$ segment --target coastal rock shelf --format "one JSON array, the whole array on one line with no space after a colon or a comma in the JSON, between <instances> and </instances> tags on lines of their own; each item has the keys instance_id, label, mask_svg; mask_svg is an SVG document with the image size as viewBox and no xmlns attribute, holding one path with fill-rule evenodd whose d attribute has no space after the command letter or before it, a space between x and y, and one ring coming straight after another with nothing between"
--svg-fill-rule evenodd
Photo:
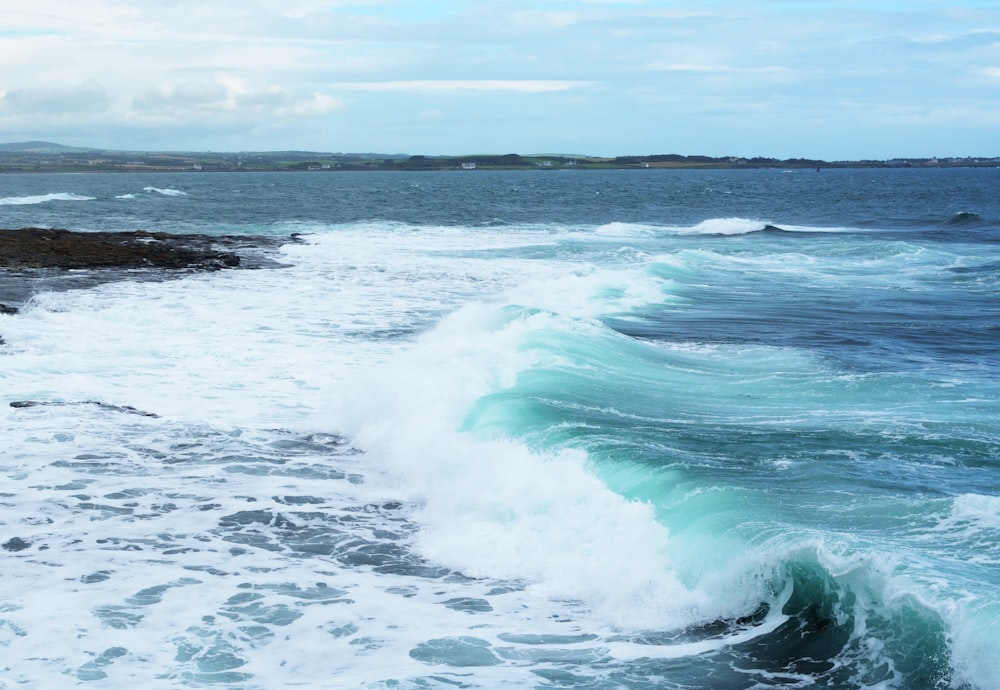
<instances>
[{"instance_id":1,"label":"coastal rock shelf","mask_svg":"<svg viewBox=\"0 0 1000 690\"><path fill-rule=\"evenodd\" d=\"M216 238L200 235L180 235L142 231L120 232L75 232L67 230L34 228L23 228L14 230L0 230L0 268L49 268L72 269L121 268L153 268L214 270L239 266L241 261L240 256L231 251L220 251L216 246L233 243L234 237Z\"/></svg>"},{"instance_id":2,"label":"coastal rock shelf","mask_svg":"<svg viewBox=\"0 0 1000 690\"><path fill-rule=\"evenodd\" d=\"M17 229L0 229L0 314L13 314L35 293L42 290L59 290L90 287L105 282L126 279L156 280L193 271L278 267L282 265L272 258L273 250L285 243L297 241L298 237L271 237L228 235L177 234L145 231L88 232L29 227Z\"/></svg>"}]
</instances>

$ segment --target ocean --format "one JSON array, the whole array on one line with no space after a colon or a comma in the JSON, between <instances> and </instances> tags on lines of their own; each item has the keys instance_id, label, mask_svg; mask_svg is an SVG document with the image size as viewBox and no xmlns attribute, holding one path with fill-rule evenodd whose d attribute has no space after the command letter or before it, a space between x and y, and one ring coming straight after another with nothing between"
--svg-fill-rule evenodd
<instances>
[{"instance_id":1,"label":"ocean","mask_svg":"<svg viewBox=\"0 0 1000 690\"><path fill-rule=\"evenodd\" d=\"M253 268L177 274L126 272L98 285L78 271L79 287L24 279L19 313L0 315L0 687L490 689L1000 688L1000 169L930 169L505 171L0 175L0 226L245 235L288 240L261 248Z\"/></svg>"}]
</instances>

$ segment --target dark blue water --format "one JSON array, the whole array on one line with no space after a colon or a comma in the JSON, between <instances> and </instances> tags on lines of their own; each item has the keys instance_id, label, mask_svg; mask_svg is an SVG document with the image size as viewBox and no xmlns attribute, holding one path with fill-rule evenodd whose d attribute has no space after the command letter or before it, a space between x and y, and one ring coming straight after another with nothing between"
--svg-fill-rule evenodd
<instances>
[{"instance_id":1,"label":"dark blue water","mask_svg":"<svg viewBox=\"0 0 1000 690\"><path fill-rule=\"evenodd\" d=\"M810 170L689 170L500 172L355 173L267 174L6 175L0 181L0 199L50 193L54 190L96 197L96 203L75 212L62 201L30 206L2 206L4 226L79 224L100 217L108 228L217 226L221 221L240 227L292 221L333 224L377 220L465 226L532 223L603 224L613 222L692 225L709 218L739 217L767 220L775 224L918 232L944 240L961 236L993 242L1000 219L996 197L1000 182L1000 169L836 169L817 173ZM185 190L190 198L177 198L142 190L147 187ZM120 203L123 194L137 194L136 203Z\"/></svg>"}]
</instances>

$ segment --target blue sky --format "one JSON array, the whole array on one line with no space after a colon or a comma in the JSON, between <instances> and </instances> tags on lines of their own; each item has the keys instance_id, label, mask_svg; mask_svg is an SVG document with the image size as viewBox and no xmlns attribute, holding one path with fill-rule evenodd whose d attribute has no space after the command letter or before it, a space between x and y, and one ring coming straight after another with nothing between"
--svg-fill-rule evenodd
<instances>
[{"instance_id":1,"label":"blue sky","mask_svg":"<svg viewBox=\"0 0 1000 690\"><path fill-rule=\"evenodd\" d=\"M147 150L308 150L426 154L505 153L570 153L609 155L665 153L840 159L1000 155L1000 2L964 1L782 0L464 0L34 0L0 7L0 141L43 139L74 145Z\"/></svg>"}]
</instances>

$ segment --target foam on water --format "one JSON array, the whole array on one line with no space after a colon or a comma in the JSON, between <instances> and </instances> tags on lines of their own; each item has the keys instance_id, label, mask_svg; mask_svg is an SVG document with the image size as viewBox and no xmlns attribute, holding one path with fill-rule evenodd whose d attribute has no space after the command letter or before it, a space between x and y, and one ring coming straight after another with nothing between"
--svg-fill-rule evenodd
<instances>
[{"instance_id":1,"label":"foam on water","mask_svg":"<svg viewBox=\"0 0 1000 690\"><path fill-rule=\"evenodd\" d=\"M92 682L102 687L215 686L270 688L335 681L345 687L533 686L649 687L665 676L691 687L751 687L757 682L901 688L915 677L987 687L1000 664L989 644L1000 625L990 578L995 577L996 498L964 488L968 475L945 463L982 462L997 404L988 383L961 375L853 369L817 350L763 342L631 337L619 325L664 324L702 306L707 290L795 294L932 294L955 284L947 267L975 268L981 260L966 252L901 243L798 246L783 238L758 249L659 245L661 234L569 226L472 228L369 223L280 226L314 233L280 250L286 268L191 275L178 280L108 284L84 291L39 294L17 315L0 315L4 365L0 370L4 530L10 586L0 604L0 644L6 645L3 681Z\"/></svg>"},{"instance_id":2,"label":"foam on water","mask_svg":"<svg viewBox=\"0 0 1000 690\"><path fill-rule=\"evenodd\" d=\"M164 196L172 197L181 196L186 196L188 192L172 188L160 188L151 186L147 186L142 189L148 193L155 193Z\"/></svg>"},{"instance_id":3,"label":"foam on water","mask_svg":"<svg viewBox=\"0 0 1000 690\"><path fill-rule=\"evenodd\" d=\"M681 627L716 616L720 607L680 584L665 550L670 538L648 506L621 498L594 477L580 452L539 453L514 440L472 438L459 430L464 413L478 397L508 385L535 357L515 345L524 336L553 327L590 330L587 298L570 305L562 297L584 290L596 304L611 293L631 304L621 276L566 266L561 290L549 267L522 261L438 261L434 252L457 250L458 234L428 231L421 252L368 228L353 242L324 238L285 249L290 269L197 276L160 283L115 283L85 291L39 294L17 317L5 317L4 401L35 400L40 406L2 410L9 452L4 470L18 498L8 522L27 545L8 577L44 586L8 600L12 680L74 677L116 688L159 667L162 682L267 684L282 662L317 675L331 670L301 651L321 644L309 630L320 624L323 646L343 638L347 654L335 670L344 680L371 681L371 667L385 668L386 677L418 677L427 663L500 665L504 634L593 635L627 626ZM331 534L346 529L334 506L381 505L400 501L424 528L417 532L375 510L372 519L387 526L354 537L364 548L384 549L379 533L399 533L415 552L377 561L404 567L453 568L482 580L416 581L389 570L374 577L301 560L304 553L330 554L350 564L356 551L331 552ZM542 275L547 277L520 298L562 303L569 318L537 311L512 321L494 306L462 308L411 346L413 335L446 309ZM289 582L323 582L315 600L342 602L348 613L332 622L309 611ZM300 436L317 427L348 433L366 451L363 462ZM59 634L45 611L49 600L76 626ZM59 654L38 656L27 650L41 639ZM589 645L580 658L593 661L610 653ZM305 444L301 461L287 461L294 444ZM325 475L314 475L328 457L335 463ZM400 336L372 337L389 326ZM362 486L335 477L366 477ZM146 419L123 406L161 416ZM316 538L301 529L317 522Z\"/></svg>"},{"instance_id":4,"label":"foam on water","mask_svg":"<svg viewBox=\"0 0 1000 690\"><path fill-rule=\"evenodd\" d=\"M653 237L657 234L663 232L663 228L660 226L645 224L614 222L597 227L593 230L593 234L598 237L606 238L615 240L642 237Z\"/></svg>"},{"instance_id":5,"label":"foam on water","mask_svg":"<svg viewBox=\"0 0 1000 690\"><path fill-rule=\"evenodd\" d=\"M644 237L654 237L658 235L713 235L724 236L741 235L763 231L769 227L768 223L756 220L737 217L708 219L691 226L666 226L632 223L615 222L600 226L593 231L598 237L613 238Z\"/></svg>"},{"instance_id":6,"label":"foam on water","mask_svg":"<svg viewBox=\"0 0 1000 690\"><path fill-rule=\"evenodd\" d=\"M738 236L767 231L780 231L804 233L828 233L859 232L858 228L842 227L830 227L782 224L779 228L766 221L737 217L708 219L689 226L656 225L616 222L600 226L593 232L598 236L608 238L629 238L654 237L660 235L695 236L699 235L710 236Z\"/></svg>"},{"instance_id":7,"label":"foam on water","mask_svg":"<svg viewBox=\"0 0 1000 690\"><path fill-rule=\"evenodd\" d=\"M7 598L3 617L11 658L7 679L57 682L66 674L107 687L126 687L158 670L160 683L250 683L249 687L275 687L282 663L318 678L331 672L354 686L371 681L373 667L404 678L421 676L429 659L447 659L480 649L457 633L491 641L469 663L501 663L493 650L509 628L563 634L577 625L553 622L579 607L560 598L593 596L614 613L608 581L593 595L587 582L555 584L594 552L570 549L566 564L488 561L483 547L466 567L489 580L441 582L442 566L456 559L456 545L429 528L419 549L441 558L425 567L406 545L413 533L399 500L424 502L442 468L430 460L420 474L393 471L415 451L435 451L457 461L468 451L493 453L485 474L466 473L469 486L497 472L509 455L527 475L548 463L514 444L471 446L454 432L436 440L426 433L453 419L438 408L420 409L420 391L353 388L354 373L400 354L417 332L456 305L544 269L533 262L437 261L435 251L456 250L457 233L427 231L424 254L367 227L352 242L345 236L285 248L292 268L203 275L159 283L114 283L85 291L39 294L17 316L5 316L4 402L36 401L35 407L4 408L7 536L17 536L9 579L41 586ZM647 509L622 502L586 473L580 457L569 454L555 459L520 520L528 523L507 537L507 552L516 552L529 527L547 522L526 514L544 507L564 478L579 485L548 509L555 515L592 503L636 536L626 555L637 556L642 535L654 542L664 536ZM358 427L358 441L372 444L363 464L309 434L311 428L350 430L351 415L328 417L326 400L339 400L349 411L392 401L398 391L414 396L397 419L381 417L410 454L396 457ZM455 510L441 486L421 510L428 526ZM567 513L548 536L567 547L574 541ZM501 524L485 519L462 537L467 546ZM307 607L338 602L345 614L331 618ZM490 634L478 631L474 611L500 622ZM617 546L610 525L590 548ZM538 557L549 556L537 535L527 543ZM524 483L511 476L507 498L513 500ZM53 626L52 603L72 626ZM343 647L342 660L331 668L329 649ZM306 597L300 592L308 581L324 584ZM453 407L469 403L455 384ZM537 591L526 590L521 578L536 580ZM661 586L675 587L665 567ZM376 575L367 575L363 563L377 566ZM649 586L637 581L628 597ZM58 653L31 652L39 644ZM431 578L414 580L407 568Z\"/></svg>"},{"instance_id":8,"label":"foam on water","mask_svg":"<svg viewBox=\"0 0 1000 690\"><path fill-rule=\"evenodd\" d=\"M709 614L698 611L698 597L681 586L665 553L668 536L647 505L630 502L609 491L586 467L586 456L574 451L537 452L512 439L479 438L460 432L464 418L477 399L512 385L520 372L532 366L535 355L524 351L521 341L532 332L548 328L551 316L541 311L500 325L493 309L465 309L452 316L417 343L417 347L376 375L353 384L334 418L346 421L348 434L403 482L411 500L421 504L420 519L427 527L417 538L422 554L474 576L495 576L532 582L530 590L554 599L578 599L610 624L683 626ZM628 573L620 572L623 561L631 564Z\"/></svg>"},{"instance_id":9,"label":"foam on water","mask_svg":"<svg viewBox=\"0 0 1000 690\"><path fill-rule=\"evenodd\" d=\"M39 195L35 195L8 197L0 198L0 206L11 205L32 205L55 201L91 201L96 198L77 194L61 192Z\"/></svg>"},{"instance_id":10,"label":"foam on water","mask_svg":"<svg viewBox=\"0 0 1000 690\"><path fill-rule=\"evenodd\" d=\"M758 221L738 217L734 218L722 218L705 220L686 230L692 234L717 235L739 235L761 231L766 228L768 224Z\"/></svg>"},{"instance_id":11,"label":"foam on water","mask_svg":"<svg viewBox=\"0 0 1000 690\"><path fill-rule=\"evenodd\" d=\"M942 527L954 525L986 533L990 531L1000 531L1000 497L975 494L965 494L955 498L951 515L949 519L943 523Z\"/></svg>"}]
</instances>

